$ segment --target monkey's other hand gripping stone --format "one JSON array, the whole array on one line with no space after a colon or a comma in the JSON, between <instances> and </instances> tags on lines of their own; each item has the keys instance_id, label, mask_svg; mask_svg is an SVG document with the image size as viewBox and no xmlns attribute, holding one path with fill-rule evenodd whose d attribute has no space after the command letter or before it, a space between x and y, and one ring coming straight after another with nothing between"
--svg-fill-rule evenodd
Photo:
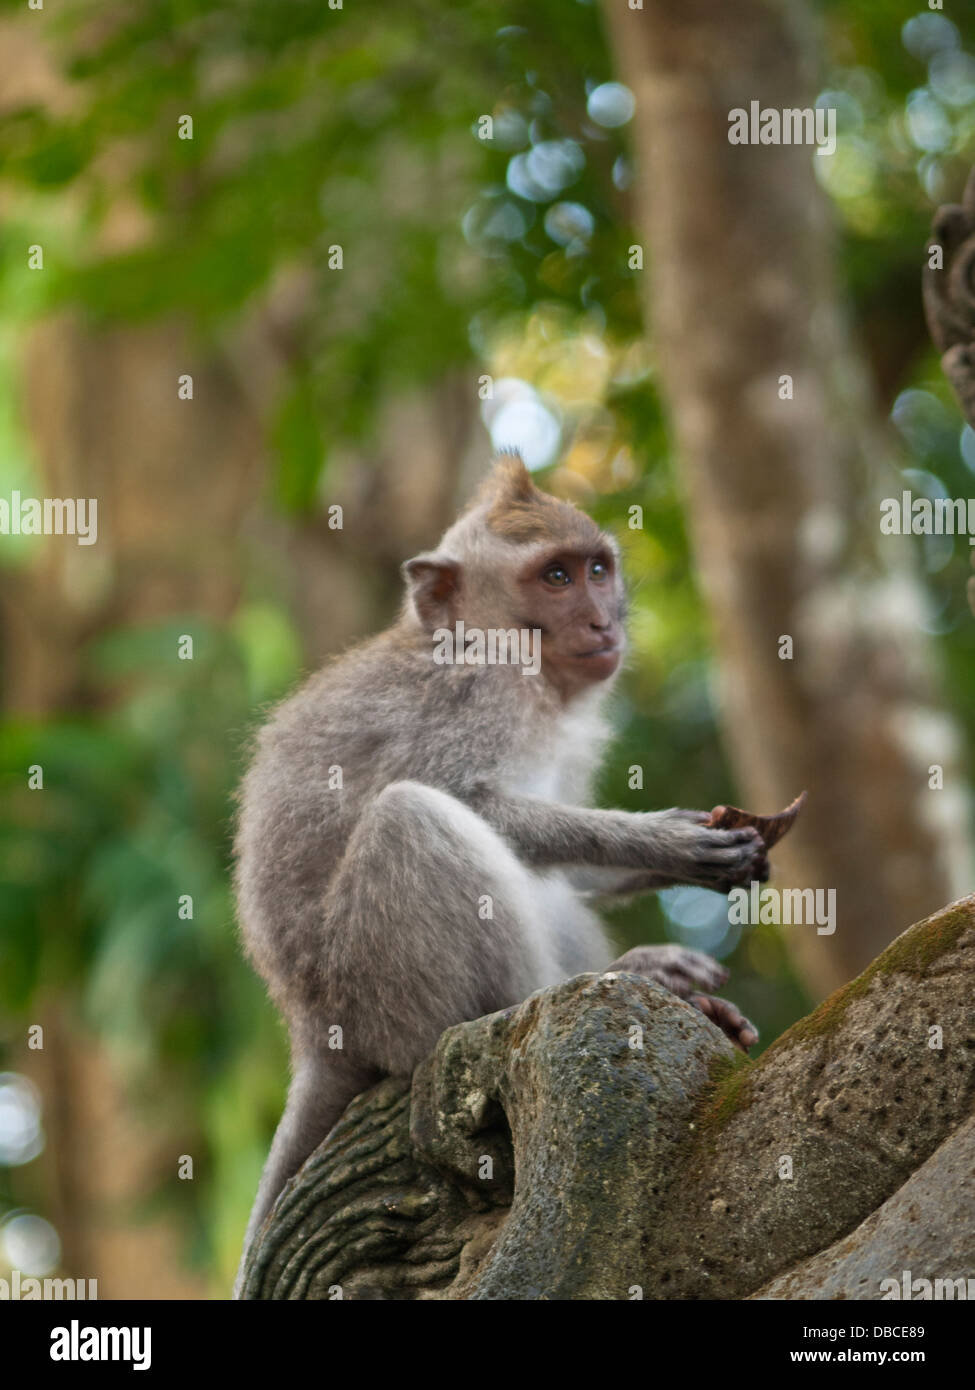
<instances>
[{"instance_id":1,"label":"monkey's other hand gripping stone","mask_svg":"<svg viewBox=\"0 0 975 1390\"><path fill-rule=\"evenodd\" d=\"M728 970L708 955L677 944L633 947L610 966L610 971L635 973L654 980L701 1011L744 1052L758 1041L758 1030L731 1001L716 997L707 992L722 986L728 979Z\"/></svg>"}]
</instances>

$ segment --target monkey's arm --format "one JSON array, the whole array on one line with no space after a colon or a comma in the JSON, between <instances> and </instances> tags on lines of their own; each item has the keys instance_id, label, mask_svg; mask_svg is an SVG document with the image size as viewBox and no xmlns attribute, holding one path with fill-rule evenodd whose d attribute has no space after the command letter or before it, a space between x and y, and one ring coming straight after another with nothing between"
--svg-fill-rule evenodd
<instances>
[{"instance_id":1,"label":"monkey's arm","mask_svg":"<svg viewBox=\"0 0 975 1390\"><path fill-rule=\"evenodd\" d=\"M582 865L569 867L565 872L568 879L579 895L590 901L608 903L678 885L678 880L670 876L652 871L641 871Z\"/></svg>"},{"instance_id":2,"label":"monkey's arm","mask_svg":"<svg viewBox=\"0 0 975 1390\"><path fill-rule=\"evenodd\" d=\"M627 869L613 869L590 866L573 866L565 871L568 879L581 898L595 904L614 904L647 893L682 885L686 881L673 876L652 871L635 872ZM754 863L752 877L761 882L766 882L769 876L769 868L767 858Z\"/></svg>"},{"instance_id":3,"label":"monkey's arm","mask_svg":"<svg viewBox=\"0 0 975 1390\"><path fill-rule=\"evenodd\" d=\"M751 826L725 831L708 826L709 812L674 809L657 812L623 812L562 805L531 797L509 796L484 787L471 792L468 803L511 844L523 862L539 867L580 866L641 871L641 882L646 874L673 883L695 884L724 891L738 882L748 882L763 861L764 850L760 836ZM624 891L644 891L631 886Z\"/></svg>"}]
</instances>

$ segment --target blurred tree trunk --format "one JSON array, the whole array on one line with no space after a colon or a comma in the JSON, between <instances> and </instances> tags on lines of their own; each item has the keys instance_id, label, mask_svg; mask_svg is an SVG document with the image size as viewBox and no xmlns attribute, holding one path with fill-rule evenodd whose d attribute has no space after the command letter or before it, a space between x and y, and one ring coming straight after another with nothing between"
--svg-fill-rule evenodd
<instances>
[{"instance_id":1,"label":"blurred tree trunk","mask_svg":"<svg viewBox=\"0 0 975 1390\"><path fill-rule=\"evenodd\" d=\"M800 826L774 857L780 875L794 885L836 889L836 936L819 936L808 926L784 928L800 971L817 996L854 976L899 930L971 887L968 831L956 728L939 703L930 643L922 630L924 600L907 541L880 535L878 499L899 493L892 449L841 310L829 208L814 175L815 154L809 147L729 144L729 112L753 101L778 110L812 105L816 40L802 5L768 0L644 0L643 10L629 10L626 0L604 0L619 76L633 91L638 223L648 253L647 300L650 328L681 462L696 564L713 625L721 682L719 718L746 805L765 812L781 808L804 786L811 792ZM929 767L944 768L944 790L929 790ZM780 640L787 635L794 643L793 659L780 659ZM792 377L794 399L780 399L780 378Z\"/></svg>"},{"instance_id":2,"label":"blurred tree trunk","mask_svg":"<svg viewBox=\"0 0 975 1390\"><path fill-rule=\"evenodd\" d=\"M98 498L98 543L87 549L46 538L29 565L6 576L3 599L4 701L8 709L37 719L110 704L118 693L91 676L84 654L89 639L112 628L178 614L226 620L238 603L242 571L240 538L245 519L259 498L264 476L260 423L241 394L226 363L200 356L181 323L95 331L64 314L34 327L25 345L21 388L41 496ZM45 1050L24 1055L23 1068L42 1088L48 1137L46 1163L54 1222L62 1239L63 1267L71 1276L98 1279L100 1297L181 1298L206 1296L205 1283L185 1270L178 1230L168 1218L136 1216L163 1174L174 1173L178 1156L172 1136L184 1147L197 1122L177 1097L171 1114L149 1125L127 1095L99 1038L84 1030L70 1001L48 995L41 1008ZM194 400L177 399L177 379L184 371L194 375Z\"/></svg>"}]
</instances>

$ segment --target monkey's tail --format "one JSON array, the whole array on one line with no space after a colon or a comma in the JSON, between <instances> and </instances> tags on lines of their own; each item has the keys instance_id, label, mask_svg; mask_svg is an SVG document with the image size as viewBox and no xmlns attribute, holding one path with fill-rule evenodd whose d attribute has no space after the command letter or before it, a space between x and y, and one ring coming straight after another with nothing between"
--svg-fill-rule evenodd
<instances>
[{"instance_id":1,"label":"monkey's tail","mask_svg":"<svg viewBox=\"0 0 975 1390\"><path fill-rule=\"evenodd\" d=\"M251 1246L284 1187L330 1132L352 1099L377 1079L376 1073L353 1066L339 1053L331 1053L325 1058L317 1054L304 1056L295 1066L284 1111L275 1134L248 1223L233 1292L235 1300L241 1296L244 1272Z\"/></svg>"}]
</instances>

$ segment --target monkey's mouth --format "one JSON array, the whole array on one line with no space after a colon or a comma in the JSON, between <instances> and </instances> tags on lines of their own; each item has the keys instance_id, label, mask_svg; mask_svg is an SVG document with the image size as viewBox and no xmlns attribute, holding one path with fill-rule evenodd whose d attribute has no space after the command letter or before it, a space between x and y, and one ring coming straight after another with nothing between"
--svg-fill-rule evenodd
<instances>
[{"instance_id":1,"label":"monkey's mouth","mask_svg":"<svg viewBox=\"0 0 975 1390\"><path fill-rule=\"evenodd\" d=\"M614 673L620 663L621 655L621 646L617 641L610 644L603 645L577 653L571 659L581 662L595 676L603 678Z\"/></svg>"}]
</instances>

